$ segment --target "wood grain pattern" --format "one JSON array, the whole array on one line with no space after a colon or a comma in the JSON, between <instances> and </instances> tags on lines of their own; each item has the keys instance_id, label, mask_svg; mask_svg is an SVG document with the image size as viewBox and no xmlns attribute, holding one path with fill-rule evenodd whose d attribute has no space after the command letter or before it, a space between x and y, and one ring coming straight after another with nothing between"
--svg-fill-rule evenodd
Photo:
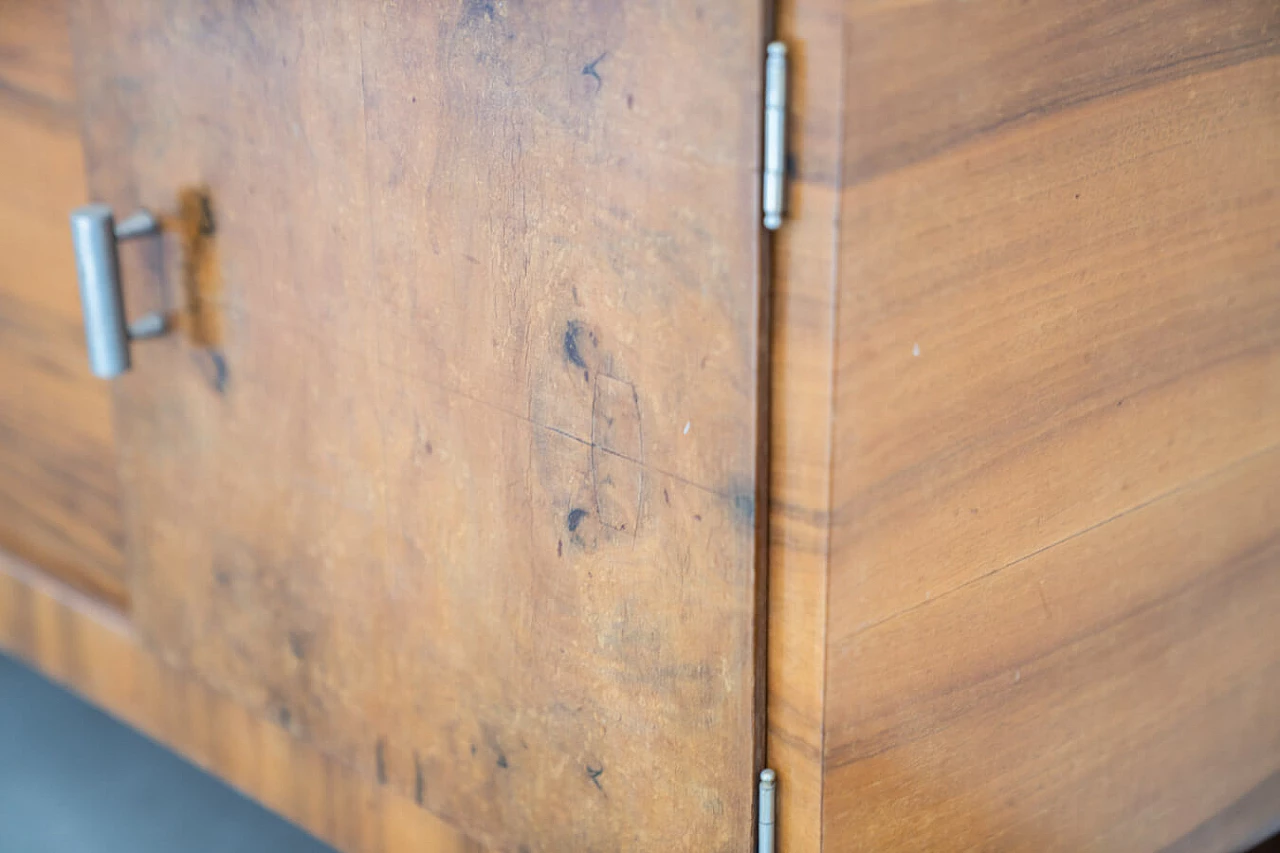
<instances>
[{"instance_id":1,"label":"wood grain pattern","mask_svg":"<svg viewBox=\"0 0 1280 853\"><path fill-rule=\"evenodd\" d=\"M370 783L368 779L295 738L275 721L265 720L186 673L168 666L144 648L126 620L116 611L48 577L43 572L0 553L0 648L20 657L101 708L153 738L340 850L364 853L481 853L485 848L419 806L411 799Z\"/></svg>"},{"instance_id":2,"label":"wood grain pattern","mask_svg":"<svg viewBox=\"0 0 1280 853\"><path fill-rule=\"evenodd\" d=\"M1275 528L1280 505L1280 451L1272 450L1130 513L865 633L857 642L858 666L833 655L832 669L861 675L856 694L850 681L832 680L832 710L845 710L830 734L827 816L832 834L844 831L864 849L959 849L997 844L1002 849L1081 850L1158 850L1231 804L1274 771L1280 748L1280 663L1269 637L1280 587L1280 539ZM1207 838L1203 849L1232 849L1257 834L1251 825L1245 834Z\"/></svg>"},{"instance_id":3,"label":"wood grain pattern","mask_svg":"<svg viewBox=\"0 0 1280 853\"><path fill-rule=\"evenodd\" d=\"M1231 850L1259 827L1213 819L1276 771L1280 756L1277 511L1280 494L1280 258L1273 225L1280 217L1280 10L1272 3L1165 2L1138 4L846 3L844 20L845 110L825 731L824 844L835 849L1151 850L1206 827L1202 850Z\"/></svg>"},{"instance_id":4,"label":"wood grain pattern","mask_svg":"<svg viewBox=\"0 0 1280 853\"><path fill-rule=\"evenodd\" d=\"M194 336L194 318L179 316L185 333L138 352L136 372L118 382L121 445L139 558L133 611L141 638L166 661L493 846L514 849L741 849L749 842L756 747L757 489L760 321L756 194L762 9L753 1L618 8L471 2L424 6L346 2L76 4L91 181L97 198L169 212L172 232L192 234L176 200L198 187L209 199L206 253L221 267L218 287L187 286L199 273L174 236L125 264L132 306L189 312L191 293L218 316L217 344Z\"/></svg>"},{"instance_id":5,"label":"wood grain pattern","mask_svg":"<svg viewBox=\"0 0 1280 853\"><path fill-rule=\"evenodd\" d=\"M65 8L61 3L17 2L0 5L0 171L0 547L119 607L125 606L127 595L121 514L108 388L88 372L67 219L70 209L84 202L84 181Z\"/></svg>"}]
</instances>

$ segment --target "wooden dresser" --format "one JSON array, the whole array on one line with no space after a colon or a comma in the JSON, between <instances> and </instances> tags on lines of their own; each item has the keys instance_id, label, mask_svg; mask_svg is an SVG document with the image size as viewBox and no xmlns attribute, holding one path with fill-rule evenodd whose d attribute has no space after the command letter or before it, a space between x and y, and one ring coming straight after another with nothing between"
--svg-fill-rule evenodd
<instances>
[{"instance_id":1,"label":"wooden dresser","mask_svg":"<svg viewBox=\"0 0 1280 853\"><path fill-rule=\"evenodd\" d=\"M759 773L775 772L775 851L1231 851L1280 826L1280 6L1272 0L742 0L398 2L11 0L0 8L0 646L344 851L756 851ZM160 336L117 343L130 368L107 380L90 373L81 302L68 215L92 201L122 229L116 267L128 319L164 318ZM786 214L778 231L761 228L766 44L787 45ZM124 224L136 209L154 214L156 234Z\"/></svg>"}]
</instances>

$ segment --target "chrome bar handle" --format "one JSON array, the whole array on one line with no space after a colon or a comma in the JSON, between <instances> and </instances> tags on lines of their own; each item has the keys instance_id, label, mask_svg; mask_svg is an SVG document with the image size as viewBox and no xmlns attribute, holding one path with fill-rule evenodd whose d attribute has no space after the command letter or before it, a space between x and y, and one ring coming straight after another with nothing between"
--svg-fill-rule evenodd
<instances>
[{"instance_id":1,"label":"chrome bar handle","mask_svg":"<svg viewBox=\"0 0 1280 853\"><path fill-rule=\"evenodd\" d=\"M116 224L110 207L102 204L90 204L72 211L70 221L91 370L98 377L110 379L128 370L131 364L129 348L130 340L157 336L166 330L162 314L148 314L131 325L127 322L123 301L116 242L158 233L160 224L147 210L140 210Z\"/></svg>"}]
</instances>

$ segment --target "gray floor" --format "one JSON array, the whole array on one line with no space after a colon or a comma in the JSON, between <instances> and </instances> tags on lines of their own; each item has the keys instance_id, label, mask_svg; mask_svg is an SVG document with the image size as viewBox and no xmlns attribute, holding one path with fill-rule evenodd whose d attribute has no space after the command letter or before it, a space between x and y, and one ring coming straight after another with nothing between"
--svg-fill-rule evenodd
<instances>
[{"instance_id":1,"label":"gray floor","mask_svg":"<svg viewBox=\"0 0 1280 853\"><path fill-rule=\"evenodd\" d=\"M238 794L224 784L7 657L0 655L0 853L257 853L332 853L332 849Z\"/></svg>"}]
</instances>

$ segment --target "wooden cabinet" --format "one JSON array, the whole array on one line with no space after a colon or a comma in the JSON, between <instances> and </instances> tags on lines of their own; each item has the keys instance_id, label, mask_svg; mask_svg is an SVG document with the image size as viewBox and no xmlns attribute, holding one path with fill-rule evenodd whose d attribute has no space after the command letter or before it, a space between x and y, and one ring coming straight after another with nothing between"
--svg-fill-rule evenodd
<instances>
[{"instance_id":1,"label":"wooden cabinet","mask_svg":"<svg viewBox=\"0 0 1280 853\"><path fill-rule=\"evenodd\" d=\"M767 765L779 774L778 850L1232 850L1280 817L1280 311L1280 15L1266 2L1039 3L679 2L672 3L70 2L12 3L0 17L0 175L0 644L344 850L751 850L756 774ZM133 370L108 383L88 376L65 215L88 200L157 214L162 232L119 249L128 313L163 312L169 333L133 345ZM759 227L764 44L777 36L791 48L788 219L774 236Z\"/></svg>"}]
</instances>

